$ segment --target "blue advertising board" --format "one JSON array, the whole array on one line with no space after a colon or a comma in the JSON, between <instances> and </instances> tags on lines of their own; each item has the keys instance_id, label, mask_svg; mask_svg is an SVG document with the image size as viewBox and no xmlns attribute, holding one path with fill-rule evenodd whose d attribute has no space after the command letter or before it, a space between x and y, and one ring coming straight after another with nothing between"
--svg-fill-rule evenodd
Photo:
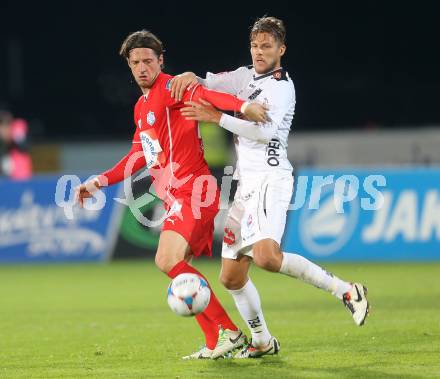
<instances>
[{"instance_id":1,"label":"blue advertising board","mask_svg":"<svg viewBox=\"0 0 440 379\"><path fill-rule=\"evenodd\" d=\"M294 252L315 260L356 261L384 261L401 260L406 261L429 260L440 260L440 168L379 168L374 169L302 170L298 172L292 204L294 209L289 211L286 228L282 244L283 251Z\"/></svg>"},{"instance_id":2,"label":"blue advertising board","mask_svg":"<svg viewBox=\"0 0 440 379\"><path fill-rule=\"evenodd\" d=\"M58 181L59 177L38 176L29 181L17 182L0 179L0 263L9 262L93 261L105 260L111 252L119 226L120 206L113 198L117 196L120 186L109 187L105 191L106 200L101 207L89 207L85 210L73 205L73 187L80 183L80 178ZM55 195L58 189L58 200Z\"/></svg>"}]
</instances>

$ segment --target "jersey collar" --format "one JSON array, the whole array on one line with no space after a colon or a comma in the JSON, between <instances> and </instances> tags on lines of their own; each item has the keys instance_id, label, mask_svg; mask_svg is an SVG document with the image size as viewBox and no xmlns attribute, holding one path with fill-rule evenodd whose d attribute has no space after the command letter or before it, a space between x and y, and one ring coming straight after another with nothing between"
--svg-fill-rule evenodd
<instances>
[{"instance_id":1,"label":"jersey collar","mask_svg":"<svg viewBox=\"0 0 440 379\"><path fill-rule=\"evenodd\" d=\"M280 68L273 70L265 74L258 76L255 73L253 76L254 81L256 81L267 77L273 75L278 72L282 72L283 70L283 68L281 66Z\"/></svg>"}]
</instances>

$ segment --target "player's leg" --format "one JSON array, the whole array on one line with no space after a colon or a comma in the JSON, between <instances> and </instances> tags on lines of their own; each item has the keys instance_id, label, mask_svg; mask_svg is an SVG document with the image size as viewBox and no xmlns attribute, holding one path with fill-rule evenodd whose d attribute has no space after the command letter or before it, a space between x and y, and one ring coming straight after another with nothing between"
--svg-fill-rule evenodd
<instances>
[{"instance_id":1,"label":"player's leg","mask_svg":"<svg viewBox=\"0 0 440 379\"><path fill-rule=\"evenodd\" d=\"M261 192L259 209L265 210L258 214L260 229L260 237L258 241L254 243L253 254L255 264L271 272L279 272L302 280L319 288L329 291L342 300L343 294L351 289L351 284L341 280L325 270L301 256L296 254L291 254L285 253L280 250L280 242L285 230L287 212L292 197L293 189L293 178L289 175L275 175L269 180L263 184Z\"/></svg>"},{"instance_id":2,"label":"player's leg","mask_svg":"<svg viewBox=\"0 0 440 379\"><path fill-rule=\"evenodd\" d=\"M159 269L173 279L180 273L191 271L190 264L192 253L189 244L181 235L174 231L166 230L161 233L159 241L158 248L155 259L156 264ZM202 313L196 316L196 319L205 336L205 346L199 351L193 354L198 355L191 358L210 358L214 347L217 342L218 336L217 327L214 327L209 319L205 314ZM190 359L190 355L184 358ZM187 263L188 267L184 264Z\"/></svg>"},{"instance_id":3,"label":"player's leg","mask_svg":"<svg viewBox=\"0 0 440 379\"><path fill-rule=\"evenodd\" d=\"M178 233L172 230L165 230L161 232L155 258L156 265L163 273L167 274L179 263L183 261L188 262L191 260L192 256L190 247L187 241Z\"/></svg>"},{"instance_id":4,"label":"player's leg","mask_svg":"<svg viewBox=\"0 0 440 379\"><path fill-rule=\"evenodd\" d=\"M174 278L180 274L185 273L194 273L204 278L209 285L208 281L199 271L189 264L192 254L190 246L183 236L172 230L164 230L161 234L155 260L157 265L160 270L167 274L170 278ZM205 358L209 358L217 343L219 330L219 326L232 330L238 330L221 305L211 288L211 294L210 301L205 311L195 317L205 335L206 347L209 350L205 352Z\"/></svg>"},{"instance_id":5,"label":"player's leg","mask_svg":"<svg viewBox=\"0 0 440 379\"><path fill-rule=\"evenodd\" d=\"M262 311L260 298L257 290L248 275L249 266L251 261L250 257L252 245L243 240L242 229L243 221L246 228L246 233L253 233L249 226L254 227L258 224L252 223L246 221L254 218L246 207L256 209L255 197L247 196L247 193L256 193L250 188L244 189L245 195L241 197L241 192L238 188L234 202L229 211L225 226L225 230L224 241L222 251L222 268L220 278L222 283L230 292L243 319L250 329L252 336L252 342L259 346L266 346L271 339ZM219 354L223 351L216 349L215 353ZM243 350L247 350L247 344Z\"/></svg>"},{"instance_id":6,"label":"player's leg","mask_svg":"<svg viewBox=\"0 0 440 379\"><path fill-rule=\"evenodd\" d=\"M250 257L242 255L236 259L232 259L222 258L222 267L220 279L222 283L232 296L239 312L244 321L247 325L251 333L253 343L258 346L264 346L268 344L271 336L266 324L261 305L260 295L248 274L251 261Z\"/></svg>"},{"instance_id":7,"label":"player's leg","mask_svg":"<svg viewBox=\"0 0 440 379\"><path fill-rule=\"evenodd\" d=\"M222 269L220 277L221 282L228 290L232 296L239 312L246 324L247 324L252 336L252 340L250 344L245 346L237 355L240 358L261 356L269 353L269 349L272 353L278 353L279 349L278 341L272 337L267 327L263 313L259 294L248 274L251 258L241 254L237 259L222 258ZM270 349L273 342L275 344L274 349Z\"/></svg>"},{"instance_id":8,"label":"player's leg","mask_svg":"<svg viewBox=\"0 0 440 379\"><path fill-rule=\"evenodd\" d=\"M259 212L258 217L260 228L260 240L254 243L253 254L255 264L271 272L278 272L301 280L331 293L343 302L351 312L356 325L362 325L368 312L368 302L366 298L366 290L362 285L350 283L341 279L300 255L281 252L280 243L285 228L287 212L293 189L293 178L286 176L273 177L268 183L263 185L260 207L264 212ZM361 299L355 303L353 299Z\"/></svg>"},{"instance_id":9,"label":"player's leg","mask_svg":"<svg viewBox=\"0 0 440 379\"><path fill-rule=\"evenodd\" d=\"M352 286L351 284L340 279L316 264L297 254L286 253L281 251L278 242L270 238L266 238L255 243L253 250L254 261L256 265L268 271L281 273L301 280L307 283L330 292L337 297L342 300L345 293L351 290Z\"/></svg>"},{"instance_id":10,"label":"player's leg","mask_svg":"<svg viewBox=\"0 0 440 379\"><path fill-rule=\"evenodd\" d=\"M362 326L369 312L369 303L367 297L367 288L359 283L351 283L340 279L331 273L300 255L281 252L283 257L279 272L286 275L296 278L332 293L336 297L341 300L350 312L356 325Z\"/></svg>"},{"instance_id":11,"label":"player's leg","mask_svg":"<svg viewBox=\"0 0 440 379\"><path fill-rule=\"evenodd\" d=\"M300 255L283 252L281 251L277 242L271 239L265 239L254 244L253 254L256 265L271 272L278 272L291 277L301 280L318 288L328 291L341 300L350 311L353 317L355 323L359 326L363 325L369 311L369 304L367 298L367 290L361 283L352 283L342 280L331 273Z\"/></svg>"},{"instance_id":12,"label":"player's leg","mask_svg":"<svg viewBox=\"0 0 440 379\"><path fill-rule=\"evenodd\" d=\"M161 234L155 260L157 267L171 278L175 277L180 273L191 271L189 263L192 257L192 253L189 244L181 235L174 231L168 230L164 230ZM202 313L196 316L196 319L205 336L205 346L201 350L193 354L197 356L191 357L192 358L210 358L214 347L217 342L218 337L217 326L214 327L209 319L205 314ZM190 359L190 355L184 358ZM188 268L187 266L183 263L188 263Z\"/></svg>"}]
</instances>

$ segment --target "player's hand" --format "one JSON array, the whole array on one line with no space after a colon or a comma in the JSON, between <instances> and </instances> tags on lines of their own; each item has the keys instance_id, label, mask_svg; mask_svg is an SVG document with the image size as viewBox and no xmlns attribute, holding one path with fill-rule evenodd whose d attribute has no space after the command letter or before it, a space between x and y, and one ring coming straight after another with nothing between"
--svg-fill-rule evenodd
<instances>
[{"instance_id":1,"label":"player's hand","mask_svg":"<svg viewBox=\"0 0 440 379\"><path fill-rule=\"evenodd\" d=\"M206 122L210 122L214 123L219 124L222 114L222 112L218 110L211 104L203 99L199 99L199 102L195 102L191 101L185 102L186 107L180 109L183 116L188 120L193 120Z\"/></svg>"},{"instance_id":2,"label":"player's hand","mask_svg":"<svg viewBox=\"0 0 440 379\"><path fill-rule=\"evenodd\" d=\"M267 114L268 108L266 105L258 104L260 103L252 102L254 103L249 103L245 108L243 114L247 120L255 122L261 122L263 123L269 121L269 118Z\"/></svg>"},{"instance_id":3,"label":"player's hand","mask_svg":"<svg viewBox=\"0 0 440 379\"><path fill-rule=\"evenodd\" d=\"M87 198L91 198L95 192L101 188L101 186L98 179L96 178L92 180L82 184L79 186L75 188L75 199L79 204L82 207L84 207L84 200Z\"/></svg>"},{"instance_id":4,"label":"player's hand","mask_svg":"<svg viewBox=\"0 0 440 379\"><path fill-rule=\"evenodd\" d=\"M197 78L195 74L191 72L186 72L176 76L171 80L171 97L178 101L182 100L184 93L186 89L191 89L194 85L198 84Z\"/></svg>"}]
</instances>

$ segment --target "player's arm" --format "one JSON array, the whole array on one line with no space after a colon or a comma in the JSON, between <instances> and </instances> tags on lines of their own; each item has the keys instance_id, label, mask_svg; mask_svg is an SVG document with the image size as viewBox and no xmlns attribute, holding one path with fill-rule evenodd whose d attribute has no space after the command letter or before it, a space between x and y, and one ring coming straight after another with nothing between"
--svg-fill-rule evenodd
<instances>
[{"instance_id":1,"label":"player's arm","mask_svg":"<svg viewBox=\"0 0 440 379\"><path fill-rule=\"evenodd\" d=\"M221 117L218 123L221 127L239 136L245 137L249 139L264 143L268 143L275 135L278 129L278 125L271 121L261 124L241 119L222 113Z\"/></svg>"},{"instance_id":2,"label":"player's arm","mask_svg":"<svg viewBox=\"0 0 440 379\"><path fill-rule=\"evenodd\" d=\"M181 109L182 115L186 117L187 119L212 123L217 124L235 134L241 136L257 141L265 143L269 142L276 133L277 127L271 120L263 124L244 120L230 116L218 110L209 103L201 99L200 103L192 102L186 102L189 106Z\"/></svg>"},{"instance_id":3,"label":"player's arm","mask_svg":"<svg viewBox=\"0 0 440 379\"><path fill-rule=\"evenodd\" d=\"M272 91L269 101L268 120L263 123L258 123L245 120L230 116L219 111L206 101L200 100L200 103L190 102L186 103L188 107L182 108L181 112L186 118L199 121L212 122L218 124L225 129L237 135L245 137L259 142L268 143L275 135L282 121L289 109L295 101L294 93L290 92L287 88L286 91L280 90L276 91Z\"/></svg>"},{"instance_id":4,"label":"player's arm","mask_svg":"<svg viewBox=\"0 0 440 379\"><path fill-rule=\"evenodd\" d=\"M80 205L83 206L84 199L92 197L93 193L103 187L112 185L121 182L132 175L145 166L145 158L142 152L141 144L134 139L130 150L115 166L101 174L92 180L82 184L76 188L76 198Z\"/></svg>"},{"instance_id":5,"label":"player's arm","mask_svg":"<svg viewBox=\"0 0 440 379\"><path fill-rule=\"evenodd\" d=\"M183 100L185 101L196 102L203 99L211 104L216 108L228 111L241 112L249 120L257 122L267 122L266 109L263 105L256 103L250 103L226 93L210 90L200 85L196 85L191 91L186 91Z\"/></svg>"},{"instance_id":6,"label":"player's arm","mask_svg":"<svg viewBox=\"0 0 440 379\"><path fill-rule=\"evenodd\" d=\"M283 98L282 93L277 93L269 100L268 109L268 121L261 123L257 123L246 120L243 120L223 113L219 121L219 125L225 129L235 134L263 143L268 143L275 136L281 125L283 119L288 112L294 101L294 97L288 95L287 93Z\"/></svg>"},{"instance_id":7,"label":"player's arm","mask_svg":"<svg viewBox=\"0 0 440 379\"><path fill-rule=\"evenodd\" d=\"M171 94L171 97L177 101L181 101L183 97L186 90L190 90L199 83L202 84L201 81L202 79L198 77L192 72L186 72L175 76L171 81L171 86L170 90Z\"/></svg>"},{"instance_id":8,"label":"player's arm","mask_svg":"<svg viewBox=\"0 0 440 379\"><path fill-rule=\"evenodd\" d=\"M233 71L215 74L208 72L205 78L198 77L192 72L188 72L175 76L171 81L171 96L179 101L182 100L185 90L191 90L191 88L197 84L201 84L206 88L231 94L236 95L243 85L243 81L248 77L244 74L250 69L246 67L241 67Z\"/></svg>"},{"instance_id":9,"label":"player's arm","mask_svg":"<svg viewBox=\"0 0 440 379\"><path fill-rule=\"evenodd\" d=\"M244 84L249 80L249 73L250 67L244 67L244 66L232 71L217 73L213 73L209 72L206 74L206 78L198 78L199 83L203 85L204 87L215 90L229 93L235 95L242 89Z\"/></svg>"},{"instance_id":10,"label":"player's arm","mask_svg":"<svg viewBox=\"0 0 440 379\"><path fill-rule=\"evenodd\" d=\"M97 178L102 186L109 186L120 182L128 178L138 171L146 165L145 158L140 141L134 141L132 142L132 146L130 150L115 166L101 174Z\"/></svg>"}]
</instances>

